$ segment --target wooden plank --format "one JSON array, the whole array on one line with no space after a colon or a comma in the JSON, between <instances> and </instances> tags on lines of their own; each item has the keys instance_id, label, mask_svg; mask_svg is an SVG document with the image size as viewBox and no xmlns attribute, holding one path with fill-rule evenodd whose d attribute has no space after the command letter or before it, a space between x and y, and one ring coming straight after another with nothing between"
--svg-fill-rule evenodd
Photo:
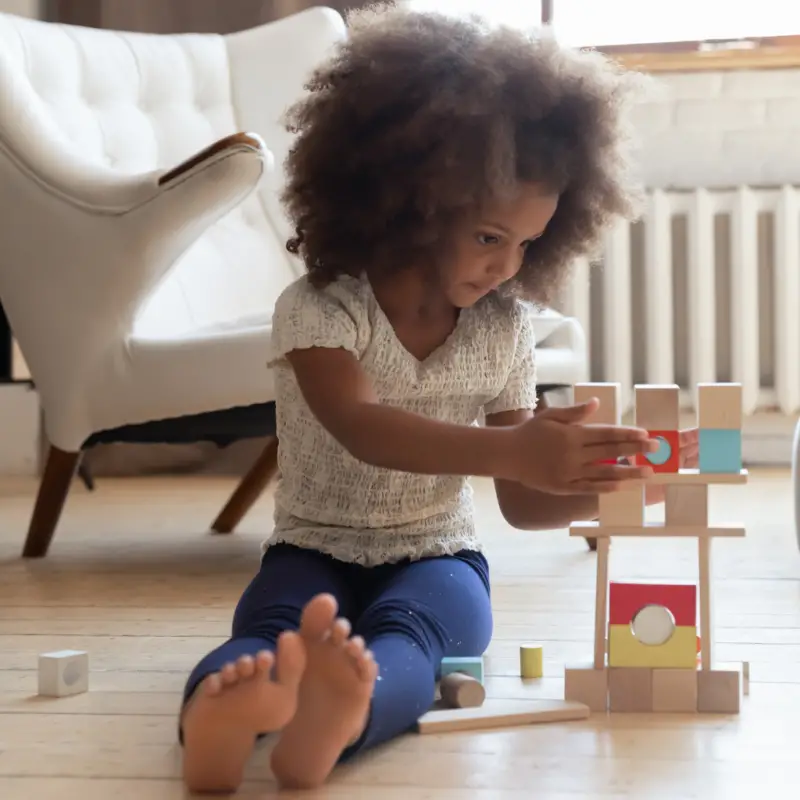
<instances>
[{"instance_id":1,"label":"wooden plank","mask_svg":"<svg viewBox=\"0 0 800 800\"><path fill-rule=\"evenodd\" d=\"M683 538L690 537L702 539L717 538L737 538L746 536L746 529L742 526L717 526L713 527L693 526L665 526L663 522L654 521L648 522L642 527L604 527L595 521L581 521L570 524L569 536L589 538L618 537L652 537Z\"/></svg>"}]
</instances>

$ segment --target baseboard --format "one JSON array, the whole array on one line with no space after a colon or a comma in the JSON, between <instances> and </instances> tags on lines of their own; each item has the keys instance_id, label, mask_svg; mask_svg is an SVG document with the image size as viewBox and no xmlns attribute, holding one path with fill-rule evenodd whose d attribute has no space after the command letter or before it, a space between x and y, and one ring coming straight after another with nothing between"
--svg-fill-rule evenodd
<instances>
[{"instance_id":1,"label":"baseboard","mask_svg":"<svg viewBox=\"0 0 800 800\"><path fill-rule=\"evenodd\" d=\"M30 384L23 383L0 384L0 475L30 477L39 475L41 426L41 415L38 394Z\"/></svg>"}]
</instances>

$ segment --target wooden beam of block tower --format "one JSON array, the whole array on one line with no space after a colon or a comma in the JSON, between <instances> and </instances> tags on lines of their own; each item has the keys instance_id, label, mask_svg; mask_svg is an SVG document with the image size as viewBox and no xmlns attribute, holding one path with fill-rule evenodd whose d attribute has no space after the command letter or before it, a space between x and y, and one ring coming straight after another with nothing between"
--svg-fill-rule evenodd
<instances>
[{"instance_id":1,"label":"wooden beam of block tower","mask_svg":"<svg viewBox=\"0 0 800 800\"><path fill-rule=\"evenodd\" d=\"M635 425L648 431L652 438L659 440L660 449L653 453L642 454L636 458L639 465L650 465L655 472L678 472L680 464L679 457L679 437L680 391L679 386L675 384L660 385L638 384L635 388Z\"/></svg>"},{"instance_id":2,"label":"wooden beam of block tower","mask_svg":"<svg viewBox=\"0 0 800 800\"><path fill-rule=\"evenodd\" d=\"M699 441L699 469L701 473L739 473L742 468L742 385L738 383L699 383L697 389Z\"/></svg>"}]
</instances>

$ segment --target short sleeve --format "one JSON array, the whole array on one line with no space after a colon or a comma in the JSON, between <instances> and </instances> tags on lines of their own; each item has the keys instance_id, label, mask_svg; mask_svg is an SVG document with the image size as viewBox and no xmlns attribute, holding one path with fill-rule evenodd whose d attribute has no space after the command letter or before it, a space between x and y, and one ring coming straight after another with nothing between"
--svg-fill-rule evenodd
<instances>
[{"instance_id":1,"label":"short sleeve","mask_svg":"<svg viewBox=\"0 0 800 800\"><path fill-rule=\"evenodd\" d=\"M488 415L517 410L534 410L537 404L536 383L536 369L535 338L530 307L526 304L519 302L515 308L514 319L515 336L513 336L513 358L504 386L497 396L484 405L484 413Z\"/></svg>"},{"instance_id":2,"label":"short sleeve","mask_svg":"<svg viewBox=\"0 0 800 800\"><path fill-rule=\"evenodd\" d=\"M319 289L311 285L307 278L303 277L286 288L276 302L273 314L269 366L273 366L293 350L317 347L344 349L359 357L359 313L357 299L350 292L335 284Z\"/></svg>"}]
</instances>

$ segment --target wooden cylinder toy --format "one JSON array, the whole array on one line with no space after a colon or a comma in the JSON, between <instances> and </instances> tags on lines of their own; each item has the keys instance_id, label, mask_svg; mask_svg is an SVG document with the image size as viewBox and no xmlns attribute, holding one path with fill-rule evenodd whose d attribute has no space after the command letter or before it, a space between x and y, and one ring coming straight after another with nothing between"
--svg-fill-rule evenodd
<instances>
[{"instance_id":1,"label":"wooden cylinder toy","mask_svg":"<svg viewBox=\"0 0 800 800\"><path fill-rule=\"evenodd\" d=\"M534 679L543 677L543 648L539 645L522 645L520 648L520 674L523 679Z\"/></svg>"},{"instance_id":2,"label":"wooden cylinder toy","mask_svg":"<svg viewBox=\"0 0 800 800\"><path fill-rule=\"evenodd\" d=\"M442 700L445 705L452 708L476 708L483 705L485 698L485 689L482 684L473 677L462 673L450 673L442 678L439 685Z\"/></svg>"}]
</instances>

